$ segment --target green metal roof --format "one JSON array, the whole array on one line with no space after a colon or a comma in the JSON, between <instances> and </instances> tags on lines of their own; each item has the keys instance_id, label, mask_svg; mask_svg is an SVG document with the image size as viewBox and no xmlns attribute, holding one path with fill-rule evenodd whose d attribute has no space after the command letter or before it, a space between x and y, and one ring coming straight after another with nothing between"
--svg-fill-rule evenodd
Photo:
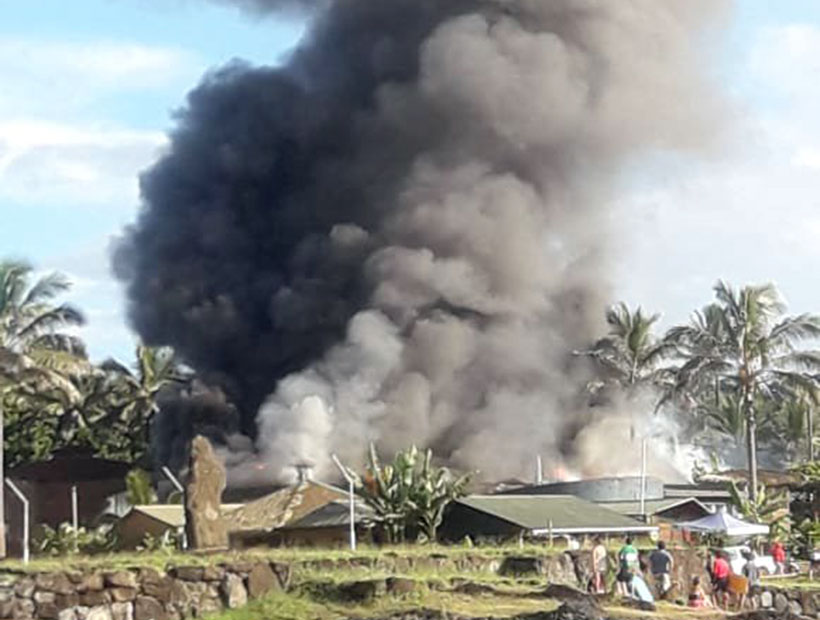
<instances>
[{"instance_id":1,"label":"green metal roof","mask_svg":"<svg viewBox=\"0 0 820 620\"><path fill-rule=\"evenodd\" d=\"M658 515L673 508L691 503L695 504L703 511L703 517L711 513L700 501L695 498L690 497L688 498L669 498L658 500L645 500L644 513L648 515ZM641 515L641 506L639 501L625 501L623 502L599 502L598 505L617 512L624 515Z\"/></svg>"},{"instance_id":2,"label":"green metal roof","mask_svg":"<svg viewBox=\"0 0 820 620\"><path fill-rule=\"evenodd\" d=\"M644 532L657 531L656 527L649 526L642 522L596 504L574 496L562 495L475 495L460 499L458 503L476 510L489 514L537 534L545 533L551 529L554 534L571 533Z\"/></svg>"}]
</instances>

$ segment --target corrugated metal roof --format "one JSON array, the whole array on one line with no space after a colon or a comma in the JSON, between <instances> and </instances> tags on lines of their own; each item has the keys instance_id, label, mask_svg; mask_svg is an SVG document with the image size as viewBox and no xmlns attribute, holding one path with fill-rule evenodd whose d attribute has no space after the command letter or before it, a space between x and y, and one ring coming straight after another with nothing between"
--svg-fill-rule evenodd
<instances>
[{"instance_id":1,"label":"corrugated metal roof","mask_svg":"<svg viewBox=\"0 0 820 620\"><path fill-rule=\"evenodd\" d=\"M308 481L300 484L282 489L265 497L243 505L230 515L230 528L232 532L269 532L299 520L328 503L347 497L346 491L315 481Z\"/></svg>"},{"instance_id":2,"label":"corrugated metal roof","mask_svg":"<svg viewBox=\"0 0 820 620\"><path fill-rule=\"evenodd\" d=\"M133 512L141 513L163 523L173 527L181 527L185 526L184 507L180 504L157 504L153 505L140 505L134 506L124 518ZM241 507L241 504L223 504L221 508L223 515Z\"/></svg>"},{"instance_id":3,"label":"corrugated metal roof","mask_svg":"<svg viewBox=\"0 0 820 620\"><path fill-rule=\"evenodd\" d=\"M339 500L327 504L317 509L300 519L287 524L283 529L324 528L334 527L349 526L350 522L349 513L349 502ZM355 520L357 522L372 515L372 510L358 501L355 505Z\"/></svg>"},{"instance_id":4,"label":"corrugated metal roof","mask_svg":"<svg viewBox=\"0 0 820 620\"><path fill-rule=\"evenodd\" d=\"M637 520L574 496L560 495L493 495L491 496L471 496L458 500L458 503L502 519L525 529L536 531L545 531L551 528L554 533L611 532L636 532L653 531L657 529Z\"/></svg>"},{"instance_id":5,"label":"corrugated metal roof","mask_svg":"<svg viewBox=\"0 0 820 620\"><path fill-rule=\"evenodd\" d=\"M685 504L693 503L703 510L704 515L711 513L702 503L695 498L688 497L686 498L669 498L661 500L646 500L644 509L646 514L651 515L655 515ZM640 502L631 502L598 502L599 505L624 515L637 515L641 514L641 507Z\"/></svg>"}]
</instances>

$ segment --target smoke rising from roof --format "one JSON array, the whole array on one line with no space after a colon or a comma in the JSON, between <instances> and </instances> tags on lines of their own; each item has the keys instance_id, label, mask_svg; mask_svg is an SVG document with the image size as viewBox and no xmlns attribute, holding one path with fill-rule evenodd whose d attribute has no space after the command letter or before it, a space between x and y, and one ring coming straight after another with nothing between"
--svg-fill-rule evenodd
<instances>
[{"instance_id":1,"label":"smoke rising from roof","mask_svg":"<svg viewBox=\"0 0 820 620\"><path fill-rule=\"evenodd\" d=\"M211 73L190 95L173 134L170 150L142 179L143 210L114 258L117 272L127 282L132 324L147 342L173 345L206 379L220 386L241 411L241 430L257 438L257 447L275 470L287 471L292 462L310 460L323 472L331 450L356 463L369 439L390 450L412 442L431 447L449 462L504 477L531 471L534 453L571 462L577 435L600 415L578 393L589 371L568 353L600 335L599 317L609 301L611 192L619 171L647 151L700 149L717 131L723 105L702 69L702 34L722 16L727 3L709 0L335 0L317 13L306 37L282 68L257 67L236 63ZM236 2L262 9L325 5L321 2L259 2Z\"/></svg>"}]
</instances>

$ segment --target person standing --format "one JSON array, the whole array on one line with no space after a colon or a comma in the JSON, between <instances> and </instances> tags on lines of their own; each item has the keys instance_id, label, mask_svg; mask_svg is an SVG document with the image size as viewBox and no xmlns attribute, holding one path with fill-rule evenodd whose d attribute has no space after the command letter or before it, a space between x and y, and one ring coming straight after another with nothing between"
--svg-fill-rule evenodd
<instances>
[{"instance_id":1,"label":"person standing","mask_svg":"<svg viewBox=\"0 0 820 620\"><path fill-rule=\"evenodd\" d=\"M601 537L597 536L594 541L594 545L592 551L592 561L593 587L595 594L601 594L605 593L605 579L608 568L607 550L602 541Z\"/></svg>"},{"instance_id":2,"label":"person standing","mask_svg":"<svg viewBox=\"0 0 820 620\"><path fill-rule=\"evenodd\" d=\"M661 541L657 545L657 549L653 551L649 558L650 570L653 576L653 580L657 589L659 598L664 598L672 587L671 572L674 567L674 560L672 555L666 549L665 542Z\"/></svg>"},{"instance_id":3,"label":"person standing","mask_svg":"<svg viewBox=\"0 0 820 620\"><path fill-rule=\"evenodd\" d=\"M760 572L755 560L757 559L753 551L744 551L743 556L746 560L742 570L743 575L747 581L747 585L746 592L742 593L739 603L739 610L743 608L747 600L752 600L750 596L757 590L760 584Z\"/></svg>"},{"instance_id":4,"label":"person standing","mask_svg":"<svg viewBox=\"0 0 820 620\"><path fill-rule=\"evenodd\" d=\"M618 592L624 596L632 596L632 580L635 574L640 572L640 564L639 555L637 549L633 546L631 537L627 537L624 545L619 551L618 555L619 571L617 576L618 588Z\"/></svg>"},{"instance_id":5,"label":"person standing","mask_svg":"<svg viewBox=\"0 0 820 620\"><path fill-rule=\"evenodd\" d=\"M729 578L731 571L730 566L722 551L718 551L713 564L712 575L713 596L715 599L716 606L726 609L728 606L729 584Z\"/></svg>"},{"instance_id":6,"label":"person standing","mask_svg":"<svg viewBox=\"0 0 820 620\"><path fill-rule=\"evenodd\" d=\"M771 554L776 567L776 574L781 575L785 573L786 554L784 545L778 540L775 540L771 546Z\"/></svg>"}]
</instances>

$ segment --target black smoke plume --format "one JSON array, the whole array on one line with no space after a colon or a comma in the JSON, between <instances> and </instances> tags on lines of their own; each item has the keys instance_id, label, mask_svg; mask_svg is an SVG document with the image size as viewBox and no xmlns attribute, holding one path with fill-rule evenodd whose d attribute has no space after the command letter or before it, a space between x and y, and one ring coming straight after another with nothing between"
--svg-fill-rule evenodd
<instances>
[{"instance_id":1,"label":"black smoke plume","mask_svg":"<svg viewBox=\"0 0 820 620\"><path fill-rule=\"evenodd\" d=\"M612 183L625 166L649 151L699 148L714 133L721 105L702 69L704 35L727 6L720 0L420 0L248 1L236 3L256 10L315 9L309 33L282 67L268 68L235 63L209 74L189 96L166 155L142 177L143 209L116 256L116 270L127 283L132 323L146 342L169 345L239 407L241 432L252 437L274 472L305 458L325 469L330 451L356 462L370 439L389 449L413 442L432 447L450 462L502 476L529 471L534 453L571 463L576 437L595 417L577 395L587 373L568 354L599 336L598 318L609 299L609 278Z\"/></svg>"}]
</instances>

